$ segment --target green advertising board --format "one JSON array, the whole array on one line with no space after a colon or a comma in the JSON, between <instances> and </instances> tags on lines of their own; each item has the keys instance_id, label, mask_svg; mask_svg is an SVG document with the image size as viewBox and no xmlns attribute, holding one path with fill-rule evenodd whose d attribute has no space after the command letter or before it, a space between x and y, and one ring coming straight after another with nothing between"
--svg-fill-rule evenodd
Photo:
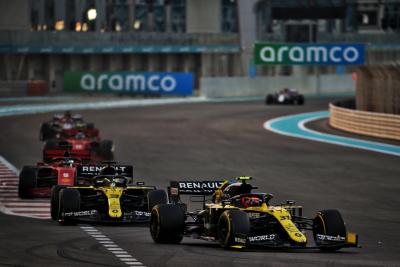
<instances>
[{"instance_id":1,"label":"green advertising board","mask_svg":"<svg viewBox=\"0 0 400 267\"><path fill-rule=\"evenodd\" d=\"M254 54L255 64L276 65L357 65L364 64L365 54L365 45L361 44L323 44L311 43L307 44L303 43L297 44L275 44L257 43L254 47Z\"/></svg>"},{"instance_id":2,"label":"green advertising board","mask_svg":"<svg viewBox=\"0 0 400 267\"><path fill-rule=\"evenodd\" d=\"M69 92L81 92L126 93L134 93L132 94L143 93L169 94L176 95L192 95L194 84L192 73L180 72L94 72L72 71L68 71L64 73L64 91Z\"/></svg>"}]
</instances>

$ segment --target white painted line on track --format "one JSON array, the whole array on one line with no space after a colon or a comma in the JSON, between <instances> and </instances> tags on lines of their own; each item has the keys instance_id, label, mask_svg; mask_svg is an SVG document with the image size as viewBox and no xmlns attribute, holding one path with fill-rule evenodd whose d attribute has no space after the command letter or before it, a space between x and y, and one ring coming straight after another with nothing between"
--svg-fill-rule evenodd
<instances>
[{"instance_id":1,"label":"white painted line on track","mask_svg":"<svg viewBox=\"0 0 400 267\"><path fill-rule=\"evenodd\" d=\"M315 141L337 145L371 151L396 156L400 156L400 146L354 138L341 136L319 132L307 128L305 124L312 121L328 117L330 113L321 111L319 112L314 112L290 115L276 118L266 121L263 125L265 129L282 135L299 138Z\"/></svg>"},{"instance_id":2,"label":"white painted line on track","mask_svg":"<svg viewBox=\"0 0 400 267\"><path fill-rule=\"evenodd\" d=\"M50 219L50 205L49 200L38 199L26 200L20 199L18 196L18 178L19 170L4 158L5 157L0 156L0 211L6 214L11 215L33 218L40 219Z\"/></svg>"},{"instance_id":3,"label":"white painted line on track","mask_svg":"<svg viewBox=\"0 0 400 267\"><path fill-rule=\"evenodd\" d=\"M145 266L144 264L140 262L131 255L128 252L121 248L99 230L91 226L81 225L79 225L80 228L90 236L94 238L96 240L108 251L118 259L125 264L129 266ZM94 231L98 233L99 234L93 234ZM104 241L104 239L106 239L109 241ZM97 236L103 236L101 237L95 237Z\"/></svg>"}]
</instances>

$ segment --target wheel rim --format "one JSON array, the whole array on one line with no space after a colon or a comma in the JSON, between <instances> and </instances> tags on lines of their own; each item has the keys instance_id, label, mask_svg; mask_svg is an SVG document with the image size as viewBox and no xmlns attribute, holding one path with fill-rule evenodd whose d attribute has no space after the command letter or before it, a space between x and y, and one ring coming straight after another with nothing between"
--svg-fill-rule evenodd
<instances>
[{"instance_id":1,"label":"wheel rim","mask_svg":"<svg viewBox=\"0 0 400 267\"><path fill-rule=\"evenodd\" d=\"M154 240L157 240L159 236L160 230L160 226L159 219L157 215L158 214L152 213L150 224L150 231L152 236Z\"/></svg>"}]
</instances>

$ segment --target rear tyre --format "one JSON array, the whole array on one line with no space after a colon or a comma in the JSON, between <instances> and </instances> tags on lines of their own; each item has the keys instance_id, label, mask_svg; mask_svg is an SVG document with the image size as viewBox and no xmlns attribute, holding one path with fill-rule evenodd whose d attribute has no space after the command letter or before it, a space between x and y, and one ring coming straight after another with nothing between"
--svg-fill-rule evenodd
<instances>
[{"instance_id":1,"label":"rear tyre","mask_svg":"<svg viewBox=\"0 0 400 267\"><path fill-rule=\"evenodd\" d=\"M304 105L305 102L304 97L303 95L299 95L297 99L297 104L300 105Z\"/></svg>"},{"instance_id":2,"label":"rear tyre","mask_svg":"<svg viewBox=\"0 0 400 267\"><path fill-rule=\"evenodd\" d=\"M147 193L149 194L147 196L148 200L148 210L150 213L154 206L161 204L167 204L168 202L168 198L166 192L163 190L154 190Z\"/></svg>"},{"instance_id":3,"label":"rear tyre","mask_svg":"<svg viewBox=\"0 0 400 267\"><path fill-rule=\"evenodd\" d=\"M273 96L270 94L269 93L266 97L265 101L266 105L272 104L273 102Z\"/></svg>"},{"instance_id":4,"label":"rear tyre","mask_svg":"<svg viewBox=\"0 0 400 267\"><path fill-rule=\"evenodd\" d=\"M51 200L50 211L52 220L57 220L59 219L60 203L60 191L65 188L66 188L66 186L60 185L56 185L52 187L51 192Z\"/></svg>"},{"instance_id":5,"label":"rear tyre","mask_svg":"<svg viewBox=\"0 0 400 267\"><path fill-rule=\"evenodd\" d=\"M183 238L184 229L185 225L185 215L181 207L173 204L161 204L154 206L151 212L150 225L150 231L153 241L157 243L163 243L176 244L181 242Z\"/></svg>"},{"instance_id":6,"label":"rear tyre","mask_svg":"<svg viewBox=\"0 0 400 267\"><path fill-rule=\"evenodd\" d=\"M40 130L40 134L39 137L40 141L45 141L49 139L51 139L55 137L55 133L53 129L51 127L49 123L43 123L41 126Z\"/></svg>"},{"instance_id":7,"label":"rear tyre","mask_svg":"<svg viewBox=\"0 0 400 267\"><path fill-rule=\"evenodd\" d=\"M250 232L250 222L248 216L244 211L238 210L225 210L220 217L218 224L218 239L221 246L226 249L231 247L235 245L245 246L247 236ZM239 238L241 242L236 242L235 237Z\"/></svg>"},{"instance_id":8,"label":"rear tyre","mask_svg":"<svg viewBox=\"0 0 400 267\"><path fill-rule=\"evenodd\" d=\"M19 175L18 196L22 199L32 198L32 196L29 191L37 186L37 168L32 166L24 166L22 170Z\"/></svg>"},{"instance_id":9,"label":"rear tyre","mask_svg":"<svg viewBox=\"0 0 400 267\"><path fill-rule=\"evenodd\" d=\"M59 210L62 220L60 220L61 225L62 224L68 224L72 222L72 220L73 216L65 216L66 213L80 212L80 193L78 190L74 189L65 188L60 191L60 201Z\"/></svg>"},{"instance_id":10,"label":"rear tyre","mask_svg":"<svg viewBox=\"0 0 400 267\"><path fill-rule=\"evenodd\" d=\"M110 161L114 160L114 146L112 141L110 140L105 140L101 141L99 150L100 156L101 156L103 160L107 160Z\"/></svg>"},{"instance_id":11,"label":"rear tyre","mask_svg":"<svg viewBox=\"0 0 400 267\"><path fill-rule=\"evenodd\" d=\"M313 230L314 240L316 240L318 246L317 235L318 234L337 237L338 236L342 237L346 237L346 227L343 218L338 210L323 210L318 212L316 217L314 219L313 226ZM331 247L321 246L320 249L327 251L334 251L340 248L338 247Z\"/></svg>"}]
</instances>

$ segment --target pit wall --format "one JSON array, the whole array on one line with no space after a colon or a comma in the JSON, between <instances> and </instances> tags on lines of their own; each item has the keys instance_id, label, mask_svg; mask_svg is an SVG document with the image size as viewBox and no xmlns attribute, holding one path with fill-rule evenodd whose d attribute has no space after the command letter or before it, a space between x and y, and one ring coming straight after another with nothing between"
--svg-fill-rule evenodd
<instances>
[{"instance_id":1,"label":"pit wall","mask_svg":"<svg viewBox=\"0 0 400 267\"><path fill-rule=\"evenodd\" d=\"M248 77L204 77L200 79L200 95L210 98L246 96L265 96L266 94L275 92L284 88L293 88L299 90L300 93L307 95L318 95L341 94L355 94L355 82L352 77L352 75L320 75L318 79L317 76L272 76L256 77L252 78Z\"/></svg>"},{"instance_id":2,"label":"pit wall","mask_svg":"<svg viewBox=\"0 0 400 267\"><path fill-rule=\"evenodd\" d=\"M353 109L354 107L354 100L352 105L348 105L345 103L331 103L329 108L330 112L330 116L329 123L332 127L349 132L354 133L375 137L391 139L396 140L400 140L400 115L386 114L382 113L362 111ZM353 105L353 108L349 107Z\"/></svg>"}]
</instances>

